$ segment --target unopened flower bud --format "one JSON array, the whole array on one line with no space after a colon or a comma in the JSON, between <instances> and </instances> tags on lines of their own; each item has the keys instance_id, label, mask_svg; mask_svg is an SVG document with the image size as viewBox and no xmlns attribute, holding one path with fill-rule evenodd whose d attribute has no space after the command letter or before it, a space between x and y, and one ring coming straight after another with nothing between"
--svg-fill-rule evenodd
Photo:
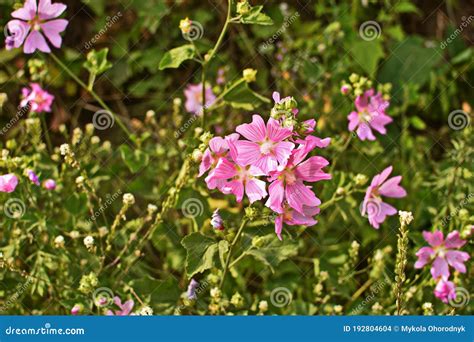
<instances>
[{"instance_id":1,"label":"unopened flower bud","mask_svg":"<svg viewBox=\"0 0 474 342\"><path fill-rule=\"evenodd\" d=\"M129 193L127 193L123 195L123 204L129 206L134 204L135 203L135 199L133 194Z\"/></svg>"},{"instance_id":2,"label":"unopened flower bud","mask_svg":"<svg viewBox=\"0 0 474 342\"><path fill-rule=\"evenodd\" d=\"M250 68L248 68L243 70L243 77L246 82L249 83L256 81L256 78L257 70Z\"/></svg>"},{"instance_id":3,"label":"unopened flower bud","mask_svg":"<svg viewBox=\"0 0 474 342\"><path fill-rule=\"evenodd\" d=\"M211 220L211 224L213 228L220 231L224 230L224 223L222 218L219 213L219 209L216 209L213 214Z\"/></svg>"}]
</instances>

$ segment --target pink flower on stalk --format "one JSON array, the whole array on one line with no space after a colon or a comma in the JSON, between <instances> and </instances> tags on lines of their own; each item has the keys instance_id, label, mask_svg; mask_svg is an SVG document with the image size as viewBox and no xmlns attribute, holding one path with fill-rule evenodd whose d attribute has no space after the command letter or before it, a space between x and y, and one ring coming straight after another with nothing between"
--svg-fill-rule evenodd
<instances>
[{"instance_id":1,"label":"pink flower on stalk","mask_svg":"<svg viewBox=\"0 0 474 342\"><path fill-rule=\"evenodd\" d=\"M225 194L235 194L237 202L241 202L245 193L249 199L250 204L267 196L266 187L266 183L256 177L266 175L256 166L243 164L237 161L237 141L233 141L227 140L230 150L230 159L224 158L220 158L216 167L208 176L210 182L223 181L218 189Z\"/></svg>"},{"instance_id":2,"label":"pink flower on stalk","mask_svg":"<svg viewBox=\"0 0 474 342\"><path fill-rule=\"evenodd\" d=\"M357 127L357 134L361 140L375 140L372 130L373 129L377 131L381 134L386 134L386 130L385 126L393 121L392 118L386 115L385 111L389 106L389 101L383 100L381 93L374 94L374 89L369 89L362 96L358 96L355 101L356 111L351 112L348 116L349 123L348 128L350 131L354 131Z\"/></svg>"},{"instance_id":3,"label":"pink flower on stalk","mask_svg":"<svg viewBox=\"0 0 474 342\"><path fill-rule=\"evenodd\" d=\"M48 179L43 182L43 187L48 190L55 190L56 188L56 182L52 179Z\"/></svg>"},{"instance_id":4,"label":"pink flower on stalk","mask_svg":"<svg viewBox=\"0 0 474 342\"><path fill-rule=\"evenodd\" d=\"M402 181L402 176L397 176L387 179L391 173L393 168L389 166L379 174L373 177L371 184L367 189L363 203L361 212L363 216L368 215L369 223L376 229L378 229L381 223L384 222L387 216L395 215L397 212L396 208L382 201L382 196L393 198L401 198L406 196L407 194L404 188L398 184Z\"/></svg>"},{"instance_id":5,"label":"pink flower on stalk","mask_svg":"<svg viewBox=\"0 0 474 342\"><path fill-rule=\"evenodd\" d=\"M280 123L272 118L269 119L266 126L261 116L257 115L253 115L252 123L239 125L235 130L249 140L239 140L235 142L235 146L238 152L236 162L241 165L252 165L260 169L265 174L276 169L279 164L285 163L288 159L294 147L293 142L283 141L293 134L292 128L285 128L281 127Z\"/></svg>"},{"instance_id":6,"label":"pink flower on stalk","mask_svg":"<svg viewBox=\"0 0 474 342\"><path fill-rule=\"evenodd\" d=\"M324 172L322 169L330 163L325 158L318 156L311 157L303 161L309 153L320 144L321 140L315 137L307 137L299 147L293 150L287 162L279 166L277 170L270 172L270 176L269 181L273 182L269 185L269 197L265 205L280 214L284 213L283 202L286 201L291 208L304 215L305 214L304 207L315 207L320 206L321 202L312 191L310 186L305 185L303 181L310 182L318 182L316 181L331 179L331 175Z\"/></svg>"},{"instance_id":7,"label":"pink flower on stalk","mask_svg":"<svg viewBox=\"0 0 474 342\"><path fill-rule=\"evenodd\" d=\"M5 43L7 49L18 48L24 43L23 49L24 53L31 54L37 49L50 54L51 50L45 38L45 36L54 47L61 48L62 40L60 33L64 31L68 25L68 21L64 19L56 19L66 10L67 6L61 3L56 3L52 4L50 0L39 0L39 6L36 0L26 0L24 6L11 14L14 19L7 23L7 28L11 35L7 37Z\"/></svg>"},{"instance_id":8,"label":"pink flower on stalk","mask_svg":"<svg viewBox=\"0 0 474 342\"><path fill-rule=\"evenodd\" d=\"M281 235L283 227L283 223L291 226L298 225L304 225L308 227L315 225L318 222L312 217L320 213L320 209L317 207L312 207L304 206L302 214L298 212L285 203L283 206L283 213L277 215L275 219L275 232L281 242L283 237Z\"/></svg>"},{"instance_id":9,"label":"pink flower on stalk","mask_svg":"<svg viewBox=\"0 0 474 342\"><path fill-rule=\"evenodd\" d=\"M444 280L448 279L450 275L449 266L462 273L466 273L466 268L464 264L470 257L468 253L455 250L460 248L467 242L461 239L458 231L454 231L448 234L445 240L443 233L438 230L432 233L424 230L423 235L424 239L429 243L431 247L422 247L416 254L418 258L417 262L415 264L415 268L422 268L427 264L432 262L431 272L432 276L436 280L440 278Z\"/></svg>"},{"instance_id":10,"label":"pink flower on stalk","mask_svg":"<svg viewBox=\"0 0 474 342\"><path fill-rule=\"evenodd\" d=\"M202 83L198 84L189 84L184 91L184 92L186 98L185 107L187 111L196 115L202 115L203 106L202 87ZM205 86L205 94L206 102L205 104L206 108L210 106L215 102L216 98L210 86Z\"/></svg>"},{"instance_id":11,"label":"pink flower on stalk","mask_svg":"<svg viewBox=\"0 0 474 342\"><path fill-rule=\"evenodd\" d=\"M107 310L106 315L111 316L111 315L122 316L129 316L134 306L134 301L131 299L122 304L121 299L117 296L114 297L114 303L121 309L119 310L115 310L115 314L112 310Z\"/></svg>"},{"instance_id":12,"label":"pink flower on stalk","mask_svg":"<svg viewBox=\"0 0 474 342\"><path fill-rule=\"evenodd\" d=\"M0 175L0 192L10 193L14 191L18 184L18 179L16 175L12 174L6 174L4 175Z\"/></svg>"},{"instance_id":13,"label":"pink flower on stalk","mask_svg":"<svg viewBox=\"0 0 474 342\"><path fill-rule=\"evenodd\" d=\"M21 107L26 107L30 106L30 110L37 113L46 112L51 112L51 106L55 97L49 93L41 88L41 86L37 83L30 83L31 89L27 88L26 87L22 89L22 100L20 104Z\"/></svg>"},{"instance_id":14,"label":"pink flower on stalk","mask_svg":"<svg viewBox=\"0 0 474 342\"><path fill-rule=\"evenodd\" d=\"M442 279L440 279L437 284L434 291L435 296L441 300L443 302L447 304L450 300L455 300L457 295L456 294L456 290L455 286L453 282Z\"/></svg>"}]
</instances>

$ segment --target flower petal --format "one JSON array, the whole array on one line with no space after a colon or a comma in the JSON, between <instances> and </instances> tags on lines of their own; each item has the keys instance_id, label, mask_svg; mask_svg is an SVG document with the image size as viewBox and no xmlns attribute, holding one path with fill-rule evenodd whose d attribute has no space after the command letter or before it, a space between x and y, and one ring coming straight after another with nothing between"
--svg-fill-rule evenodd
<instances>
[{"instance_id":1,"label":"flower petal","mask_svg":"<svg viewBox=\"0 0 474 342\"><path fill-rule=\"evenodd\" d=\"M37 7L36 0L26 0L26 1L23 7L11 13L12 17L19 19L21 19L27 21L32 20L36 17Z\"/></svg>"},{"instance_id":2,"label":"flower petal","mask_svg":"<svg viewBox=\"0 0 474 342\"><path fill-rule=\"evenodd\" d=\"M458 271L462 273L466 273L466 267L464 264L470 257L468 253L460 251L447 251L446 254L446 259L449 265L456 269Z\"/></svg>"},{"instance_id":3,"label":"flower petal","mask_svg":"<svg viewBox=\"0 0 474 342\"><path fill-rule=\"evenodd\" d=\"M263 198L267 196L267 191L265 190L266 184L264 181L257 179L254 178L247 181L245 185L245 192L249 199L250 203L252 203Z\"/></svg>"},{"instance_id":4,"label":"flower petal","mask_svg":"<svg viewBox=\"0 0 474 342\"><path fill-rule=\"evenodd\" d=\"M399 184L402 178L402 176L397 176L389 179L380 186L379 189L380 194L381 194L388 197L397 198L401 198L406 196L407 194L406 190L402 187Z\"/></svg>"},{"instance_id":5,"label":"flower petal","mask_svg":"<svg viewBox=\"0 0 474 342\"><path fill-rule=\"evenodd\" d=\"M260 142L264 140L266 136L266 132L267 132L265 124L261 116L257 115L253 115L252 123L239 125L236 129L236 131L249 140L255 142Z\"/></svg>"},{"instance_id":6,"label":"flower petal","mask_svg":"<svg viewBox=\"0 0 474 342\"><path fill-rule=\"evenodd\" d=\"M58 20L53 20L40 24L40 26L44 34L55 48L60 48L62 43L62 36L59 34L65 30L68 24L68 21L64 19L56 19Z\"/></svg>"},{"instance_id":7,"label":"flower petal","mask_svg":"<svg viewBox=\"0 0 474 342\"><path fill-rule=\"evenodd\" d=\"M26 39L24 46L24 53L29 54L30 54L36 51L36 49L46 53L50 53L51 51L48 45L47 44L45 39L42 34L35 30L30 33Z\"/></svg>"},{"instance_id":8,"label":"flower petal","mask_svg":"<svg viewBox=\"0 0 474 342\"><path fill-rule=\"evenodd\" d=\"M446 280L448 279L450 274L448 264L446 260L445 259L438 256L434 261L431 270L432 278L437 279L441 277L442 279Z\"/></svg>"},{"instance_id":9,"label":"flower petal","mask_svg":"<svg viewBox=\"0 0 474 342\"><path fill-rule=\"evenodd\" d=\"M465 245L467 241L461 239L457 230L454 231L449 233L446 238L445 242L445 246L448 248L459 248Z\"/></svg>"},{"instance_id":10,"label":"flower petal","mask_svg":"<svg viewBox=\"0 0 474 342\"><path fill-rule=\"evenodd\" d=\"M40 19L43 20L47 20L58 17L59 16L66 10L67 6L64 4L60 3L56 3L52 4L50 0L40 0L39 2L38 13Z\"/></svg>"}]
</instances>

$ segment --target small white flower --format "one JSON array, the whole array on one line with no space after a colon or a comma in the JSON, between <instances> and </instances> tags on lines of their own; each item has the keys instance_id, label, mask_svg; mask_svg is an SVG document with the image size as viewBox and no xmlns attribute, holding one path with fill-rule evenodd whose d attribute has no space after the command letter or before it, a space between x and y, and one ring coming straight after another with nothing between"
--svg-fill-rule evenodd
<instances>
[{"instance_id":1,"label":"small white flower","mask_svg":"<svg viewBox=\"0 0 474 342\"><path fill-rule=\"evenodd\" d=\"M57 248L63 248L64 246L65 240L63 236L62 235L58 235L54 240L54 243Z\"/></svg>"},{"instance_id":2,"label":"small white flower","mask_svg":"<svg viewBox=\"0 0 474 342\"><path fill-rule=\"evenodd\" d=\"M91 143L95 145L99 144L100 142L100 138L97 136L92 136L91 139Z\"/></svg>"},{"instance_id":3,"label":"small white flower","mask_svg":"<svg viewBox=\"0 0 474 342\"><path fill-rule=\"evenodd\" d=\"M133 194L129 193L125 193L123 196L123 204L128 205L133 205L135 203L135 199Z\"/></svg>"},{"instance_id":4,"label":"small white flower","mask_svg":"<svg viewBox=\"0 0 474 342\"><path fill-rule=\"evenodd\" d=\"M221 294L221 292L219 288L217 287L215 287L210 290L210 296L215 299L216 299L220 298Z\"/></svg>"},{"instance_id":5,"label":"small white flower","mask_svg":"<svg viewBox=\"0 0 474 342\"><path fill-rule=\"evenodd\" d=\"M70 234L69 234L72 239L76 239L79 238L80 234L78 231L71 231Z\"/></svg>"},{"instance_id":6,"label":"small white flower","mask_svg":"<svg viewBox=\"0 0 474 342\"><path fill-rule=\"evenodd\" d=\"M268 302L265 300L263 300L259 302L258 307L260 311L260 312L264 312L268 310Z\"/></svg>"},{"instance_id":7,"label":"small white flower","mask_svg":"<svg viewBox=\"0 0 474 342\"><path fill-rule=\"evenodd\" d=\"M152 204L148 204L147 209L149 215L151 215L152 214L158 210L158 207L156 205Z\"/></svg>"},{"instance_id":8,"label":"small white flower","mask_svg":"<svg viewBox=\"0 0 474 342\"><path fill-rule=\"evenodd\" d=\"M89 249L93 247L94 245L94 238L91 236L86 236L83 241L84 245Z\"/></svg>"},{"instance_id":9,"label":"small white flower","mask_svg":"<svg viewBox=\"0 0 474 342\"><path fill-rule=\"evenodd\" d=\"M147 119L151 119L154 118L156 113L154 113L156 112L152 110L148 110L146 113L146 117Z\"/></svg>"},{"instance_id":10,"label":"small white flower","mask_svg":"<svg viewBox=\"0 0 474 342\"><path fill-rule=\"evenodd\" d=\"M84 178L83 176L78 176L75 181L77 185L81 185L83 184L85 179Z\"/></svg>"},{"instance_id":11,"label":"small white flower","mask_svg":"<svg viewBox=\"0 0 474 342\"><path fill-rule=\"evenodd\" d=\"M70 148L68 144L62 144L60 147L60 151L61 155L66 155L70 153Z\"/></svg>"},{"instance_id":12,"label":"small white flower","mask_svg":"<svg viewBox=\"0 0 474 342\"><path fill-rule=\"evenodd\" d=\"M412 213L413 212L405 211L401 211L401 210L397 213L399 214L400 222L401 224L406 226L410 224L413 220L414 219Z\"/></svg>"},{"instance_id":13,"label":"small white flower","mask_svg":"<svg viewBox=\"0 0 474 342\"><path fill-rule=\"evenodd\" d=\"M147 306L144 307L140 310L138 314L141 316L149 316L153 315L153 309L151 307Z\"/></svg>"}]
</instances>

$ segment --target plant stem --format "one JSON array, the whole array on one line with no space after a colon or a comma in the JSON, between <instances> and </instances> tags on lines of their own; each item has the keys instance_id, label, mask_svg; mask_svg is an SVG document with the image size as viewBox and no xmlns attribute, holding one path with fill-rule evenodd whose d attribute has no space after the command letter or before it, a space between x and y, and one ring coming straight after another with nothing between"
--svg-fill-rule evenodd
<instances>
[{"instance_id":1,"label":"plant stem","mask_svg":"<svg viewBox=\"0 0 474 342\"><path fill-rule=\"evenodd\" d=\"M234 238L229 248L223 273L219 288L222 289L225 279L226 275L228 271L232 254L233 249L236 244L240 238L240 237L247 222L247 218L244 218L235 237Z\"/></svg>"},{"instance_id":2,"label":"plant stem","mask_svg":"<svg viewBox=\"0 0 474 342\"><path fill-rule=\"evenodd\" d=\"M354 134L354 132L350 132L348 137L345 142L341 150L338 154L333 160L333 163L330 170L330 174L335 169L338 159L342 154L348 147L351 141Z\"/></svg>"},{"instance_id":3,"label":"plant stem","mask_svg":"<svg viewBox=\"0 0 474 342\"><path fill-rule=\"evenodd\" d=\"M85 90L90 93L91 96L106 110L111 114L120 127L127 135L132 141L131 137L132 133L128 129L122 121L110 108L91 87L89 87L78 77L53 53L50 53L50 55L61 68Z\"/></svg>"},{"instance_id":4,"label":"plant stem","mask_svg":"<svg viewBox=\"0 0 474 342\"><path fill-rule=\"evenodd\" d=\"M48 128L45 117L44 115L40 114L40 119L43 127L45 138L47 145L49 153L51 154L53 153L53 149L50 137Z\"/></svg>"},{"instance_id":5,"label":"plant stem","mask_svg":"<svg viewBox=\"0 0 474 342\"><path fill-rule=\"evenodd\" d=\"M396 309L397 307L396 315L402 315L403 307L403 286L406 280L405 269L407 261L408 237L408 230L407 225L401 222L400 228L399 230L397 248L398 246L398 252L396 260L395 274L396 286L395 290L396 298Z\"/></svg>"},{"instance_id":6,"label":"plant stem","mask_svg":"<svg viewBox=\"0 0 474 342\"><path fill-rule=\"evenodd\" d=\"M202 111L201 124L203 128L205 128L206 120L206 80L207 66L214 56L222 43L228 28L231 19L232 5L232 0L228 0L228 9L226 19L224 25L217 41L210 53L207 55L205 55L202 64L201 78L202 90Z\"/></svg>"}]
</instances>

